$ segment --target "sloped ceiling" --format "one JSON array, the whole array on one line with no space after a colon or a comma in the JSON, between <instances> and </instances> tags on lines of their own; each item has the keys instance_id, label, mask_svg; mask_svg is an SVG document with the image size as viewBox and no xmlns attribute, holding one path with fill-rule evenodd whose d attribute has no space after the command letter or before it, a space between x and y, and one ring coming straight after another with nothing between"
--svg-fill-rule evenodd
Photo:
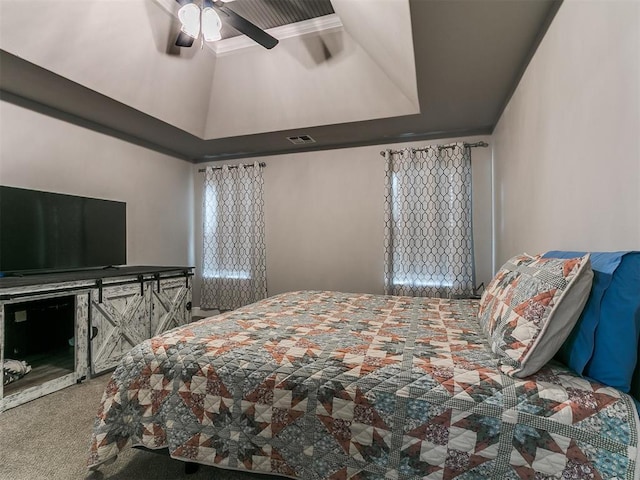
<instances>
[{"instance_id":1,"label":"sloped ceiling","mask_svg":"<svg viewBox=\"0 0 640 480\"><path fill-rule=\"evenodd\" d=\"M56 0L2 0L0 26L0 92L5 100L160 151L166 152L195 162L287 152L491 132L521 74L560 3L549 0L493 1L479 0L331 0L343 27L322 33L284 39L271 51L257 46L221 56L206 48L176 49L171 46L177 30L175 18L154 0ZM286 136L308 134L317 141L310 146L291 145Z\"/></svg>"}]
</instances>

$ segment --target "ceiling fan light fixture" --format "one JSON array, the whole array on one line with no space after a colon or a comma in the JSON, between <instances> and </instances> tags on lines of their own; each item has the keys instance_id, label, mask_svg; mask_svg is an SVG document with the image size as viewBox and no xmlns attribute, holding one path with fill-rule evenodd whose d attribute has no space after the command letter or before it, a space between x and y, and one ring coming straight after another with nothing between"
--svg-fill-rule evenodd
<instances>
[{"instance_id":1,"label":"ceiling fan light fixture","mask_svg":"<svg viewBox=\"0 0 640 480\"><path fill-rule=\"evenodd\" d=\"M181 23L181 31L185 34L193 38L197 38L200 32L200 9L195 3L189 3L182 6L178 11L178 18Z\"/></svg>"},{"instance_id":2,"label":"ceiling fan light fixture","mask_svg":"<svg viewBox=\"0 0 640 480\"><path fill-rule=\"evenodd\" d=\"M205 7L202 11L202 33L206 42L221 40L221 34L222 22L217 12L212 7Z\"/></svg>"},{"instance_id":3,"label":"ceiling fan light fixture","mask_svg":"<svg viewBox=\"0 0 640 480\"><path fill-rule=\"evenodd\" d=\"M179 47L191 47L196 39L202 34L201 47L205 42L212 42L222 39L222 20L218 13L223 14L226 23L242 34L248 37L265 48L270 49L278 44L278 40L262 29L224 5L221 0L175 0L181 5L177 13L178 18L181 23L181 29L175 43Z\"/></svg>"}]
</instances>

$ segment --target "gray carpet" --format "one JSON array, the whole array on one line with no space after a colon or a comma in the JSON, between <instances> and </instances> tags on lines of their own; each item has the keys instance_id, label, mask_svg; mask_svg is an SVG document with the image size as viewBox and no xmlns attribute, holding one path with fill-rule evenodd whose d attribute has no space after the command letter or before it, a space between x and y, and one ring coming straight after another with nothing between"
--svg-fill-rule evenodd
<instances>
[{"instance_id":1,"label":"gray carpet","mask_svg":"<svg viewBox=\"0 0 640 480\"><path fill-rule=\"evenodd\" d=\"M112 464L105 466L88 476L85 465L93 422L98 409L103 390L109 378L108 374L67 388L15 408L0 413L0 480L72 480L76 479L107 480L172 480L176 479L193 480L280 480L280 477L228 471L207 466L200 466L197 473L185 475L183 462L160 455L129 448L125 449Z\"/></svg>"}]
</instances>

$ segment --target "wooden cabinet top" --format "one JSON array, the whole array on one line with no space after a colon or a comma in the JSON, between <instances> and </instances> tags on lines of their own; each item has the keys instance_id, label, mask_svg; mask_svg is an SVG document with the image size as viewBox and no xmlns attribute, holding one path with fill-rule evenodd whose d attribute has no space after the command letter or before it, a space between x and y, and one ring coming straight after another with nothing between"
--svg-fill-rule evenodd
<instances>
[{"instance_id":1,"label":"wooden cabinet top","mask_svg":"<svg viewBox=\"0 0 640 480\"><path fill-rule=\"evenodd\" d=\"M114 267L72 271L32 274L21 276L14 276L0 277L0 294L4 292L18 288L65 284L72 283L78 287L86 286L91 287L99 280L103 280L105 284L121 277L137 278L141 276L148 280L150 276L184 275L188 276L193 274L193 267L179 266L124 266L120 267Z\"/></svg>"}]
</instances>

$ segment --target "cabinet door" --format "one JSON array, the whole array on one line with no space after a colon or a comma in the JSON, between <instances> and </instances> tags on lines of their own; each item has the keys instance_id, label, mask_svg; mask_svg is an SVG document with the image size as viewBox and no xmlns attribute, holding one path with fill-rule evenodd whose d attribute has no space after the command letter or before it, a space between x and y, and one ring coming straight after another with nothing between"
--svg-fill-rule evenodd
<instances>
[{"instance_id":1,"label":"cabinet door","mask_svg":"<svg viewBox=\"0 0 640 480\"><path fill-rule=\"evenodd\" d=\"M93 289L91 295L91 370L95 375L115 367L119 361L132 347L149 338L150 328L148 287L141 291L140 283L116 286L104 286L102 290L102 302L100 302L99 289Z\"/></svg>"},{"instance_id":2,"label":"cabinet door","mask_svg":"<svg viewBox=\"0 0 640 480\"><path fill-rule=\"evenodd\" d=\"M185 278L172 279L160 280L160 285L159 292L157 282L150 283L151 291L152 316L151 323L151 335L154 336L172 328L190 323L191 315L190 310L187 310L187 306L191 301L191 286L187 286L187 282Z\"/></svg>"}]
</instances>

